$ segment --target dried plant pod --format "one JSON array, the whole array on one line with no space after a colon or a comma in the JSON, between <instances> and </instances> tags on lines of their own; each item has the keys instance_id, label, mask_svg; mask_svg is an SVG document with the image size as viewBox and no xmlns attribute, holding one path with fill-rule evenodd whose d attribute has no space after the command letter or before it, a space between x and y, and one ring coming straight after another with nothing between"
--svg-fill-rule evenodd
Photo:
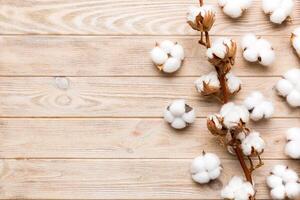
<instances>
[{"instance_id":1,"label":"dried plant pod","mask_svg":"<svg viewBox=\"0 0 300 200\"><path fill-rule=\"evenodd\" d=\"M190 6L187 16L187 22L194 30L202 32L209 32L212 27L215 21L215 12L212 6L202 6L198 7L192 6L191 8Z\"/></svg>"},{"instance_id":2,"label":"dried plant pod","mask_svg":"<svg viewBox=\"0 0 300 200\"><path fill-rule=\"evenodd\" d=\"M228 130L223 124L223 117L221 115L217 114L212 114L214 115L210 115L207 119L207 127L208 129L213 135L218 136L226 136L227 132L228 134Z\"/></svg>"}]
</instances>

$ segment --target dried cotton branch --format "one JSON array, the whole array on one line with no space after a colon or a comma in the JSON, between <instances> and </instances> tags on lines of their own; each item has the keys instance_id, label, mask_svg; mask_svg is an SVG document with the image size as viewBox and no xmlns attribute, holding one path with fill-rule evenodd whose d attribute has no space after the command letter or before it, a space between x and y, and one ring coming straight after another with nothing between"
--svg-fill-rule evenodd
<instances>
[{"instance_id":1,"label":"dried cotton branch","mask_svg":"<svg viewBox=\"0 0 300 200\"><path fill-rule=\"evenodd\" d=\"M250 131L246 126L246 124L249 120L249 113L246 107L242 105L237 105L231 102L222 106L220 113L215 114L211 115L207 118L207 126L209 131L214 135L219 137L227 147L228 151L236 156L240 163L245 175L246 179L249 183L253 184L252 177L252 172L257 168L263 165L263 163L260 156L263 152L265 147L265 143L258 132ZM252 157L257 157L259 162L255 166L252 160ZM249 161L249 166L246 164L245 157L247 157Z\"/></svg>"}]
</instances>

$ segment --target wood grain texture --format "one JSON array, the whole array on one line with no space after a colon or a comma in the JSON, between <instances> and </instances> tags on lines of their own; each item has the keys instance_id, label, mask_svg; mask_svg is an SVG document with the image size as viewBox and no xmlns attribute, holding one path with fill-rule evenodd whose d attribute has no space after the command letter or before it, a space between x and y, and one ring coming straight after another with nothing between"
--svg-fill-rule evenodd
<instances>
[{"instance_id":1,"label":"wood grain texture","mask_svg":"<svg viewBox=\"0 0 300 200\"><path fill-rule=\"evenodd\" d=\"M72 34L127 35L131 34L138 35L193 35L198 33L193 31L187 26L185 17L188 7L192 5L197 5L197 0L192 1L178 0L166 1L168 0L143 0L139 1L125 0L118 0L114 1L106 0L79 0L75 1L71 0L1 0L0 15L0 33L5 34ZM293 14L293 23L280 26L273 25L262 11L260 0L255 0L251 7L243 17L234 21L223 14L221 10L216 6L217 10L217 17L215 25L212 30L212 34L235 35L241 35L252 31L260 34L269 35L287 35L296 27L300 25L299 19L299 15ZM300 5L297 4L294 13L299 13ZM217 0L211 0L206 2L217 5Z\"/></svg>"},{"instance_id":2,"label":"wood grain texture","mask_svg":"<svg viewBox=\"0 0 300 200\"><path fill-rule=\"evenodd\" d=\"M119 117L161 117L164 109L172 100L182 98L186 99L188 104L195 108L198 117L207 117L208 115L219 111L221 104L214 99L208 99L199 95L193 85L195 77L132 77L59 77L54 78L46 77L4 77L0 79L0 116L5 117ZM239 94L233 99L237 102L241 102L252 90L258 90L264 93L266 97L273 99L276 109L273 117L300 117L300 109L293 109L289 107L283 98L277 96L276 92L272 88L280 78L272 77L255 77L246 77L241 79L243 83L243 88Z\"/></svg>"},{"instance_id":3,"label":"wood grain texture","mask_svg":"<svg viewBox=\"0 0 300 200\"><path fill-rule=\"evenodd\" d=\"M104 159L113 158L117 159L132 158L193 158L197 156L204 150L208 152L214 152L224 159L236 159L233 156L226 152L225 148L219 143L218 139L213 136L207 131L205 119L197 119L195 123L188 128L182 131L177 131L173 129L162 119L0 119L0 158L106 158ZM300 123L300 119L272 119L272 120L260 123L251 123L249 126L255 130L260 132L263 138L267 142L267 147L263 155L263 159L287 159L283 151L285 144L285 134L288 128L296 126Z\"/></svg>"},{"instance_id":4,"label":"wood grain texture","mask_svg":"<svg viewBox=\"0 0 300 200\"><path fill-rule=\"evenodd\" d=\"M159 72L152 63L149 53L156 41L161 41L165 39L170 39L178 42L183 45L186 57L182 67L177 73L169 76L197 76L209 72L212 68L205 55L205 50L202 46L198 45L198 37L193 36L185 37L158 37L140 36L138 37L126 36L119 37L115 36L95 36L81 37L77 36L67 37L26 36L24 37L16 36L2 36L0 39L0 46L4 46L0 52L0 76L168 76ZM272 37L267 36L263 38L267 38L273 45L277 56L276 61L272 67L264 67L260 65L247 62L243 59L240 47L237 56L236 63L232 71L237 75L242 76L280 76L289 69L299 66L299 59L294 52L289 41L289 37L281 36ZM239 44L242 39L241 35L233 37ZM214 40L219 37L213 37Z\"/></svg>"},{"instance_id":5,"label":"wood grain texture","mask_svg":"<svg viewBox=\"0 0 300 200\"><path fill-rule=\"evenodd\" d=\"M58 160L47 159L43 160L6 160L2 161L1 178L0 184L1 188L0 198L23 199L59 199L218 199L221 188L224 186L233 175L241 174L238 161L223 160L224 171L219 179L209 184L202 186L193 182L190 177L189 168L191 160L126 160ZM265 175L268 174L272 166L279 163L287 164L299 173L300 169L299 162L281 161L266 161L264 166L256 171L255 183L258 191L257 196L258 199L269 199L268 190L265 184Z\"/></svg>"}]
</instances>

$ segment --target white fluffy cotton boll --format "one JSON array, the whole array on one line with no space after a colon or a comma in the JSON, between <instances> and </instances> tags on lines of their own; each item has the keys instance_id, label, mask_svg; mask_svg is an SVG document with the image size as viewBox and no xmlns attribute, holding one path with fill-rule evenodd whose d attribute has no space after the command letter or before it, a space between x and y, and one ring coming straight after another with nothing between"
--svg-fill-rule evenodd
<instances>
[{"instance_id":1,"label":"white fluffy cotton boll","mask_svg":"<svg viewBox=\"0 0 300 200\"><path fill-rule=\"evenodd\" d=\"M223 105L220 111L220 115L222 116L224 120L223 122L225 126L229 129L234 127L238 125L241 121L245 123L247 123L249 120L249 113L246 107L242 105L237 105L231 102L228 103Z\"/></svg>"},{"instance_id":2,"label":"white fluffy cotton boll","mask_svg":"<svg viewBox=\"0 0 300 200\"><path fill-rule=\"evenodd\" d=\"M294 6L294 0L263 0L262 6L263 10L266 14L270 14L270 21L277 24L280 24L286 20L291 14L293 10Z\"/></svg>"},{"instance_id":3,"label":"white fluffy cotton boll","mask_svg":"<svg viewBox=\"0 0 300 200\"><path fill-rule=\"evenodd\" d=\"M219 158L216 154L210 153L203 153L203 155L196 157L192 162L190 171L192 176L192 179L196 182L203 184L210 182L212 180L216 179L220 176L222 168L221 166L221 162Z\"/></svg>"},{"instance_id":4,"label":"white fluffy cotton boll","mask_svg":"<svg viewBox=\"0 0 300 200\"><path fill-rule=\"evenodd\" d=\"M228 0L220 0L218 1L219 7L220 5L223 9L223 12L227 15L232 18L236 18L240 17L245 10L251 6L252 0L234 0L236 1Z\"/></svg>"},{"instance_id":5,"label":"white fluffy cotton boll","mask_svg":"<svg viewBox=\"0 0 300 200\"><path fill-rule=\"evenodd\" d=\"M185 103L185 100L179 99L181 100L176 100L171 103L165 110L164 113L164 120L171 124L172 127L176 129L182 129L194 122L195 118L196 118L194 109Z\"/></svg>"},{"instance_id":6,"label":"white fluffy cotton boll","mask_svg":"<svg viewBox=\"0 0 300 200\"><path fill-rule=\"evenodd\" d=\"M266 119L270 118L273 115L274 111L274 106L272 102L271 101L267 101L261 92L255 91L254 91L244 100L244 104L250 113L250 118L255 121L257 121L265 118Z\"/></svg>"},{"instance_id":7,"label":"white fluffy cotton boll","mask_svg":"<svg viewBox=\"0 0 300 200\"><path fill-rule=\"evenodd\" d=\"M236 200L247 200L250 198L248 197L254 196L255 192L255 191L251 183L243 180L241 177L235 176L229 181L228 185L223 188L221 192L221 197L225 199Z\"/></svg>"},{"instance_id":8,"label":"white fluffy cotton boll","mask_svg":"<svg viewBox=\"0 0 300 200\"><path fill-rule=\"evenodd\" d=\"M259 38L253 34L248 34L244 36L242 40L243 56L247 61L252 62L259 62L261 65L268 66L272 65L275 59L275 53L273 49L271 44L266 40L261 38Z\"/></svg>"},{"instance_id":9,"label":"white fluffy cotton boll","mask_svg":"<svg viewBox=\"0 0 300 200\"><path fill-rule=\"evenodd\" d=\"M203 93L205 93L205 89L204 85L206 85L211 89L219 89L220 87L220 83L219 81L217 72L215 70L211 72L202 76L195 81L194 83L196 88L198 92Z\"/></svg>"},{"instance_id":10,"label":"white fluffy cotton boll","mask_svg":"<svg viewBox=\"0 0 300 200\"><path fill-rule=\"evenodd\" d=\"M232 42L231 39L224 37L220 38L219 38L212 43L211 47L207 49L206 54L208 58L212 59L214 56L214 55L221 59L223 59L225 56L227 52L227 46L230 47L232 46Z\"/></svg>"},{"instance_id":11,"label":"white fluffy cotton boll","mask_svg":"<svg viewBox=\"0 0 300 200\"><path fill-rule=\"evenodd\" d=\"M285 150L285 154L294 159L300 159L300 128L291 128L287 131L286 135L287 145L286 143Z\"/></svg>"},{"instance_id":12,"label":"white fluffy cotton boll","mask_svg":"<svg viewBox=\"0 0 300 200\"><path fill-rule=\"evenodd\" d=\"M182 46L178 44L168 40L165 40L152 49L151 53L150 53L152 61L157 67L160 70L167 73L172 73L176 71L181 67L183 59L184 59L184 51Z\"/></svg>"},{"instance_id":13,"label":"white fluffy cotton boll","mask_svg":"<svg viewBox=\"0 0 300 200\"><path fill-rule=\"evenodd\" d=\"M249 135L246 136L245 139L242 140L242 144L241 145L244 155L249 156L251 156L254 152L254 155L262 153L265 147L265 143L263 139L261 138L259 133L257 132L250 132Z\"/></svg>"},{"instance_id":14,"label":"white fluffy cotton boll","mask_svg":"<svg viewBox=\"0 0 300 200\"><path fill-rule=\"evenodd\" d=\"M295 68L288 71L284 74L283 79L279 80L275 86L277 91L280 96L286 97L286 99L289 105L293 107L299 107L300 105L300 86L299 82L300 78L300 69Z\"/></svg>"},{"instance_id":15,"label":"white fluffy cotton boll","mask_svg":"<svg viewBox=\"0 0 300 200\"><path fill-rule=\"evenodd\" d=\"M268 186L271 190L270 192L270 196L274 199L287 199L285 198L293 199L297 198L300 194L300 188L299 179L297 173L293 170L284 165L278 165L274 166L270 174L267 178L266 182Z\"/></svg>"},{"instance_id":16,"label":"white fluffy cotton boll","mask_svg":"<svg viewBox=\"0 0 300 200\"><path fill-rule=\"evenodd\" d=\"M230 72L226 74L227 83L229 91L231 94L235 93L239 91L241 87L241 83L242 84L240 79L231 72Z\"/></svg>"}]
</instances>

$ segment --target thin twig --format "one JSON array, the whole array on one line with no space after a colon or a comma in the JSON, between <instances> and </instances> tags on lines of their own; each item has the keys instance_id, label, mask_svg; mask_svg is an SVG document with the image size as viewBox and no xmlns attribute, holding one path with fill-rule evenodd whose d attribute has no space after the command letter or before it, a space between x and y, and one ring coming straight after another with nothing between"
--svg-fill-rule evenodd
<instances>
[{"instance_id":1,"label":"thin twig","mask_svg":"<svg viewBox=\"0 0 300 200\"><path fill-rule=\"evenodd\" d=\"M251 171L249 169L247 166L243 156L242 150L240 146L241 145L235 145L233 148L240 163L246 178L246 180L252 184L253 184Z\"/></svg>"},{"instance_id":2,"label":"thin twig","mask_svg":"<svg viewBox=\"0 0 300 200\"><path fill-rule=\"evenodd\" d=\"M209 35L208 31L205 31L206 45L207 48L210 48L211 46Z\"/></svg>"}]
</instances>

